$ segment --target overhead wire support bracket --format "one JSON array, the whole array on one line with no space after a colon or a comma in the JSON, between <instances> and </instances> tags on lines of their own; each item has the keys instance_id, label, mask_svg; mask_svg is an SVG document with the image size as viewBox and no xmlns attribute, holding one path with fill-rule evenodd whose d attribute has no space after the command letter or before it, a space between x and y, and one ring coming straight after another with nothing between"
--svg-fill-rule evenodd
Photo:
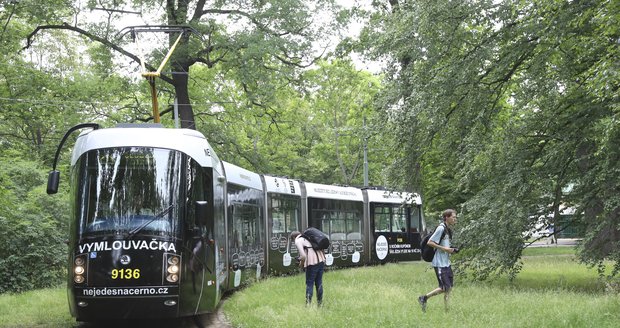
<instances>
[{"instance_id":1,"label":"overhead wire support bracket","mask_svg":"<svg viewBox=\"0 0 620 328\"><path fill-rule=\"evenodd\" d=\"M160 123L160 119L158 106L157 93L155 82L156 78L161 76L161 72L175 50L181 39L186 35L190 33L193 33L200 37L200 34L193 28L188 26L170 25L145 25L141 26L132 26L124 28L117 34L118 40L127 34L131 34L132 38L137 46L139 54L140 63L142 70L141 75L149 82L152 101L154 123ZM143 32L151 33L155 32L172 33L179 33L179 35L174 43L170 48L156 71L149 71L146 69L145 58L139 43L137 33L145 33Z\"/></svg>"}]
</instances>

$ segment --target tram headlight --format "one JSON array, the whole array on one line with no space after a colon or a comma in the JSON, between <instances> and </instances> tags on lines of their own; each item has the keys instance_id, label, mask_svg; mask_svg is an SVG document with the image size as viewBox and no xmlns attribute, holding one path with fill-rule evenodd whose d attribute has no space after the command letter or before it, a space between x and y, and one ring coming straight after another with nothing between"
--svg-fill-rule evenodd
<instances>
[{"instance_id":1,"label":"tram headlight","mask_svg":"<svg viewBox=\"0 0 620 328\"><path fill-rule=\"evenodd\" d=\"M168 275L167 275L166 279L169 283L170 282L174 283L178 281L178 274L170 274Z\"/></svg>"},{"instance_id":2,"label":"tram headlight","mask_svg":"<svg viewBox=\"0 0 620 328\"><path fill-rule=\"evenodd\" d=\"M181 269L181 259L179 255L173 254L166 254L164 265L164 269L163 273L167 282L173 283L177 283L180 278L179 274Z\"/></svg>"},{"instance_id":3,"label":"tram headlight","mask_svg":"<svg viewBox=\"0 0 620 328\"><path fill-rule=\"evenodd\" d=\"M179 269L178 265L172 265L167 268L168 273L175 274L177 274L179 270Z\"/></svg>"},{"instance_id":4,"label":"tram headlight","mask_svg":"<svg viewBox=\"0 0 620 328\"><path fill-rule=\"evenodd\" d=\"M73 269L74 275L73 279L75 283L80 284L85 283L86 279L85 275L87 271L87 262L85 257L86 256L82 254L75 257L73 263Z\"/></svg>"}]
</instances>

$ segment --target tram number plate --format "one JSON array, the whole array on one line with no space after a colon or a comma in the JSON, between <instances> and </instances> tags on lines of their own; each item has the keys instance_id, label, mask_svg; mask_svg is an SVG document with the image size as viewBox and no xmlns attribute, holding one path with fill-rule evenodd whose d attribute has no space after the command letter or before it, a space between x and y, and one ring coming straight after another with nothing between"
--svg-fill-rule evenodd
<instances>
[{"instance_id":1,"label":"tram number plate","mask_svg":"<svg viewBox=\"0 0 620 328\"><path fill-rule=\"evenodd\" d=\"M113 269L111 272L111 277L113 280L120 279L139 279L140 277L140 269L134 269L127 268L123 269Z\"/></svg>"}]
</instances>

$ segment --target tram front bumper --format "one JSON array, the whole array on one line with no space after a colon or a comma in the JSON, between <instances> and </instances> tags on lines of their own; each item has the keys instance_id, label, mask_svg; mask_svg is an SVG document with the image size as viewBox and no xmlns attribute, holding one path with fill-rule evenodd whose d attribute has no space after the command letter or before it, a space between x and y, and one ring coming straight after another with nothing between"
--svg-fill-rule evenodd
<instances>
[{"instance_id":1,"label":"tram front bumper","mask_svg":"<svg viewBox=\"0 0 620 328\"><path fill-rule=\"evenodd\" d=\"M174 318L179 316L179 296L152 296L150 297L116 297L104 298L76 297L72 312L78 321L86 321L116 319Z\"/></svg>"}]
</instances>

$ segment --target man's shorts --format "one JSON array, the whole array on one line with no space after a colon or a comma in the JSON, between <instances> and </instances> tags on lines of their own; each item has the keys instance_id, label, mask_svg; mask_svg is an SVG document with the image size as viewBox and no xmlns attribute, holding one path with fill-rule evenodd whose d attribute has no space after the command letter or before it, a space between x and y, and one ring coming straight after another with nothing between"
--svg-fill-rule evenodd
<instances>
[{"instance_id":1,"label":"man's shorts","mask_svg":"<svg viewBox=\"0 0 620 328\"><path fill-rule=\"evenodd\" d=\"M448 291L452 288L454 284L453 279L453 272L450 265L447 267L434 267L434 268L439 285L439 289L440 287L444 292Z\"/></svg>"}]
</instances>

